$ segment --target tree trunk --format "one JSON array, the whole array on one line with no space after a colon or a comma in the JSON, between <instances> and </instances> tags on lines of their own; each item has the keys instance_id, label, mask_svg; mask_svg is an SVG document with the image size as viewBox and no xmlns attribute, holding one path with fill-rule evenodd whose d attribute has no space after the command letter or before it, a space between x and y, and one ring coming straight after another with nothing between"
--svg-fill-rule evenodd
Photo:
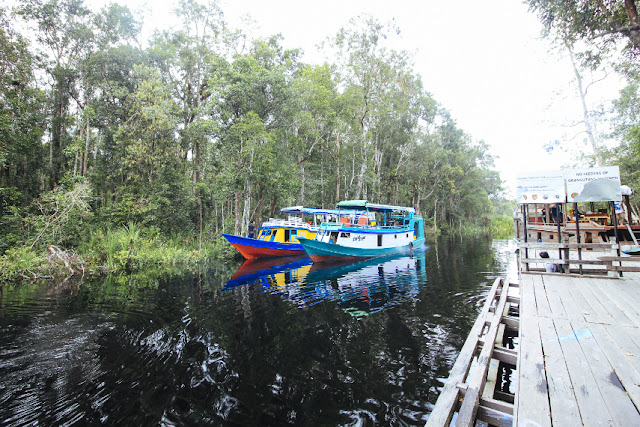
<instances>
[{"instance_id":1,"label":"tree trunk","mask_svg":"<svg viewBox=\"0 0 640 427\"><path fill-rule=\"evenodd\" d=\"M236 190L235 197L235 217L234 234L236 235L240 235L240 192Z\"/></svg>"},{"instance_id":2,"label":"tree trunk","mask_svg":"<svg viewBox=\"0 0 640 427\"><path fill-rule=\"evenodd\" d=\"M277 197L274 193L270 208L270 212L269 217L274 217L277 206Z\"/></svg>"},{"instance_id":3,"label":"tree trunk","mask_svg":"<svg viewBox=\"0 0 640 427\"><path fill-rule=\"evenodd\" d=\"M87 176L88 168L88 155L90 147L90 135L89 120L87 116L86 126L85 147L83 165L82 172L82 176L85 177Z\"/></svg>"},{"instance_id":4,"label":"tree trunk","mask_svg":"<svg viewBox=\"0 0 640 427\"><path fill-rule=\"evenodd\" d=\"M433 215L434 223L434 235L437 235L437 206L438 200L436 199L434 203L434 217Z\"/></svg>"},{"instance_id":5,"label":"tree trunk","mask_svg":"<svg viewBox=\"0 0 640 427\"><path fill-rule=\"evenodd\" d=\"M300 166L300 170L301 186L298 198L298 204L303 205L304 205L305 199L304 201L305 189L305 169L304 162L300 162L299 164ZM302 160L301 157L303 156L299 156L299 159Z\"/></svg>"},{"instance_id":6,"label":"tree trunk","mask_svg":"<svg viewBox=\"0 0 640 427\"><path fill-rule=\"evenodd\" d=\"M262 194L261 194L258 200L257 205L256 212L254 220L257 228L258 227L262 224L262 217L261 219L263 204L264 198Z\"/></svg>"},{"instance_id":7,"label":"tree trunk","mask_svg":"<svg viewBox=\"0 0 640 427\"><path fill-rule=\"evenodd\" d=\"M341 148L340 134L338 133L336 137L336 200L336 205L340 200L341 183L340 166L340 146Z\"/></svg>"},{"instance_id":8,"label":"tree trunk","mask_svg":"<svg viewBox=\"0 0 640 427\"><path fill-rule=\"evenodd\" d=\"M565 38L564 43L569 52L570 58L575 74L582 106L583 110L583 119L588 137L590 143L594 154L597 166L603 166L604 163L595 134L595 130L586 103L586 92L583 87L582 77L578 69L573 52L572 47Z\"/></svg>"},{"instance_id":9,"label":"tree trunk","mask_svg":"<svg viewBox=\"0 0 640 427\"><path fill-rule=\"evenodd\" d=\"M251 184L248 179L245 182L245 196L243 209L242 222L242 232L243 234L247 231L250 219L251 203Z\"/></svg>"},{"instance_id":10,"label":"tree trunk","mask_svg":"<svg viewBox=\"0 0 640 427\"><path fill-rule=\"evenodd\" d=\"M630 26L631 25L638 25L640 22L638 15L638 14L634 0L625 0L625 8L627 12L629 19Z\"/></svg>"},{"instance_id":11,"label":"tree trunk","mask_svg":"<svg viewBox=\"0 0 640 427\"><path fill-rule=\"evenodd\" d=\"M201 145L199 140L197 140L195 146L195 178L196 184L200 183L201 181L200 173L201 165Z\"/></svg>"},{"instance_id":12,"label":"tree trunk","mask_svg":"<svg viewBox=\"0 0 640 427\"><path fill-rule=\"evenodd\" d=\"M355 194L354 199L361 199L361 194L365 194L366 198L366 191L364 188L364 176L366 172L367 166L366 145L365 147L366 142L363 142L363 146L361 151L362 155L362 162L360 167L360 171L358 175L358 178L356 186Z\"/></svg>"},{"instance_id":13,"label":"tree trunk","mask_svg":"<svg viewBox=\"0 0 640 427\"><path fill-rule=\"evenodd\" d=\"M199 252L203 251L202 250L203 227L203 205L201 200L199 196L197 199L197 203L199 210Z\"/></svg>"}]
</instances>

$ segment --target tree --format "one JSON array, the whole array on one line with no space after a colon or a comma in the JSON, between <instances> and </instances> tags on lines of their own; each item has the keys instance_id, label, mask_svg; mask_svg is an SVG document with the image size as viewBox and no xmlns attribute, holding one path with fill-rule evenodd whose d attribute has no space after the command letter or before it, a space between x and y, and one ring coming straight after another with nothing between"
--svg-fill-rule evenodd
<instances>
[{"instance_id":1,"label":"tree","mask_svg":"<svg viewBox=\"0 0 640 427\"><path fill-rule=\"evenodd\" d=\"M1 253L21 239L17 220L24 208L37 197L42 186L43 160L42 139L46 126L46 116L43 106L45 98L43 92L38 90L34 71L37 67L37 60L28 50L28 42L12 28L5 11L0 8L0 233L3 237L0 244Z\"/></svg>"},{"instance_id":2,"label":"tree","mask_svg":"<svg viewBox=\"0 0 640 427\"><path fill-rule=\"evenodd\" d=\"M51 79L51 105L52 111L49 150L50 188L55 188L63 174L66 161L64 149L71 139L67 129L70 123L70 105L72 100L76 95L76 82L78 78L78 66L77 62L83 54L90 50L93 42L92 14L83 4L82 0L51 0L45 3L35 0L29 0L19 8L19 13L26 19L35 23L37 29L35 33L36 40L42 47L46 49L45 54L50 60L46 70Z\"/></svg>"},{"instance_id":3,"label":"tree","mask_svg":"<svg viewBox=\"0 0 640 427\"><path fill-rule=\"evenodd\" d=\"M383 129L377 126L393 109L393 94L397 95L397 90L402 88L402 81L406 75L408 64L407 53L387 49L382 42L389 36L393 29L391 24L384 25L369 17L363 17L357 20L352 19L347 27L340 30L334 40L341 78L340 86L344 87L344 94L348 97L351 137L358 147L358 171L354 171L354 176L350 184L353 188L354 197L358 199L362 196L366 198L368 186L367 177L375 162L380 160L379 145L390 137L379 132Z\"/></svg>"},{"instance_id":4,"label":"tree","mask_svg":"<svg viewBox=\"0 0 640 427\"><path fill-rule=\"evenodd\" d=\"M603 60L603 55L614 49L618 42L626 42L625 51L631 55L636 55L640 50L640 23L635 0L614 1L610 0L579 0L575 1L559 0L524 0L531 10L538 14L543 24L548 31L556 31L566 36L571 41L582 41L595 49L588 52L586 56L587 60L596 64Z\"/></svg>"},{"instance_id":5,"label":"tree","mask_svg":"<svg viewBox=\"0 0 640 427\"><path fill-rule=\"evenodd\" d=\"M220 67L214 78L209 81L212 93L209 114L217 118L217 145L213 154L215 163L220 165L224 170L229 147L240 154L244 152L244 141L255 140L250 131L258 131L257 123L261 122L266 132L270 134L280 131L285 123L284 110L288 93L287 86L297 66L297 52L284 50L279 45L280 37L273 37L266 40L256 40L247 55L237 55L227 67ZM237 232L246 229L253 205L253 201L257 199L256 215L261 217L263 201L270 204L270 214L272 215L280 203L282 185L288 188L295 176L293 163L290 156L290 148L286 143L278 144L276 161L280 172L291 171L292 173L272 187L255 186L256 182L252 179L247 182L240 177L245 171L238 169L231 171L233 178L230 182L227 176L224 181L230 183L233 193L234 204L232 208L235 217L234 226ZM266 182L273 182L271 176L262 175L255 179ZM246 192L246 184L251 184L250 192ZM263 140L262 136L256 135L259 140ZM245 202L241 205L241 200L244 196ZM262 188L266 193L259 192Z\"/></svg>"},{"instance_id":6,"label":"tree","mask_svg":"<svg viewBox=\"0 0 640 427\"><path fill-rule=\"evenodd\" d=\"M313 205L320 206L326 202L323 191L326 181L317 177L310 168L317 167L321 156L328 156L336 165L336 176L340 176L339 161L339 138L335 138L338 95L331 68L328 64L318 66L306 66L301 69L291 83L285 115L289 118L285 133L297 155L296 162L300 179L300 187L297 203L304 205L308 201L312 201ZM339 187L340 179L335 179L338 186L335 193L339 194Z\"/></svg>"},{"instance_id":7,"label":"tree","mask_svg":"<svg viewBox=\"0 0 640 427\"><path fill-rule=\"evenodd\" d=\"M640 162L640 70L636 64L629 64L624 70L628 83L620 92L618 99L614 100L614 136L621 141L620 145L607 153L609 161L620 166L623 183L636 190L640 187L640 170L637 166ZM634 205L636 211L640 211L640 207L636 201Z\"/></svg>"}]
</instances>

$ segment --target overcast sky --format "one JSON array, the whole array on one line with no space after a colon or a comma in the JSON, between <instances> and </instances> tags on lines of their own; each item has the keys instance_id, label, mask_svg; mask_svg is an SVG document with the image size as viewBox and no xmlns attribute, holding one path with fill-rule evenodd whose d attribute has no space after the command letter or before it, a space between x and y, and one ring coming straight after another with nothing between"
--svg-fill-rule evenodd
<instances>
[{"instance_id":1,"label":"overcast sky","mask_svg":"<svg viewBox=\"0 0 640 427\"><path fill-rule=\"evenodd\" d=\"M460 128L477 140L483 140L489 144L499 170L508 190L514 191L516 172L555 169L574 162L577 155L556 150L549 154L543 146L551 141L561 140L568 131L563 125L582 116L581 107L572 84L573 72L569 60L557 54L550 54L548 42L540 38L541 26L537 18L519 0L459 0L455 2L428 0L326 0L321 2L298 0L222 0L221 4L227 21L234 27L240 25L240 16L249 15L256 21L261 35L282 34L284 47L301 48L307 53L303 60L310 63L321 60L314 47L327 37L333 35L353 17L366 13L384 22L394 19L401 32L401 47L414 53L416 73L421 75L424 86L442 106L449 110ZM145 33L156 27L167 26L167 17L175 2L170 1L145 5ZM600 84L600 93L592 91L589 99L594 105L604 98L616 98L618 87ZM145 0L132 0L126 4L133 8Z\"/></svg>"}]
</instances>

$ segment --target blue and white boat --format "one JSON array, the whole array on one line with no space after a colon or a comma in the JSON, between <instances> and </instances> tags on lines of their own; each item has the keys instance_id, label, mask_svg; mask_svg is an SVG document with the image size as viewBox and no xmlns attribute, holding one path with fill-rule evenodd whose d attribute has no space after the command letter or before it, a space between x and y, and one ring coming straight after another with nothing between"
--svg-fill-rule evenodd
<instances>
[{"instance_id":1,"label":"blue and white boat","mask_svg":"<svg viewBox=\"0 0 640 427\"><path fill-rule=\"evenodd\" d=\"M415 208L370 203L365 200L348 200L338 203L339 223L322 223L314 239L301 237L297 239L314 262L331 261L338 261L342 259L367 258L406 252L414 248L421 247L425 241L423 216L415 214Z\"/></svg>"},{"instance_id":2,"label":"blue and white boat","mask_svg":"<svg viewBox=\"0 0 640 427\"><path fill-rule=\"evenodd\" d=\"M304 249L297 239L305 237L311 239L315 238L320 225L325 222L338 221L339 210L333 209L317 209L300 206L295 206L280 209L281 218L271 218L263 223L257 230L256 238L252 238L222 233L225 238L247 259L253 259L266 257L306 255ZM343 210L343 214L348 213Z\"/></svg>"}]
</instances>

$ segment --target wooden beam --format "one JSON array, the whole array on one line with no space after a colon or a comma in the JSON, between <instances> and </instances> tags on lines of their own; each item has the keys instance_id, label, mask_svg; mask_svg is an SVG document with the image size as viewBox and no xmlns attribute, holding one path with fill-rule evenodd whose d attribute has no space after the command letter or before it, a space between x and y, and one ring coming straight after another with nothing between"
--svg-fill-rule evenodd
<instances>
[{"instance_id":1,"label":"wooden beam","mask_svg":"<svg viewBox=\"0 0 640 427\"><path fill-rule=\"evenodd\" d=\"M484 345L479 355L471 377L469 381L469 387L460 408L456 422L456 427L466 427L474 425L481 395L481 391L484 387L486 376L494 347L493 345ZM495 341L506 302L508 294L508 283L502 287L500 299L496 308L489 330L484 338L486 342L493 343Z\"/></svg>"},{"instance_id":2,"label":"wooden beam","mask_svg":"<svg viewBox=\"0 0 640 427\"><path fill-rule=\"evenodd\" d=\"M429 416L426 425L430 427L441 427L450 424L460 393L458 386L459 383L463 383L464 379L468 372L481 334L484 328L485 320L494 301L500 286L509 286L503 278L496 278L478 318L474 324L467 338L453 367L450 372L449 377L439 397L433 410Z\"/></svg>"}]
</instances>

